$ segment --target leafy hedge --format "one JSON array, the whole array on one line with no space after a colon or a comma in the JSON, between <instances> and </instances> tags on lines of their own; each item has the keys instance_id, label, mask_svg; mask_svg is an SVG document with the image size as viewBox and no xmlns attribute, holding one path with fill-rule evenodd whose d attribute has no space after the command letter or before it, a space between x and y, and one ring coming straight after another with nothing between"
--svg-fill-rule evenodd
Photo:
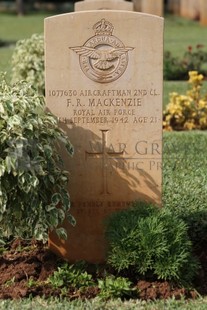
<instances>
[{"instance_id":1,"label":"leafy hedge","mask_svg":"<svg viewBox=\"0 0 207 310\"><path fill-rule=\"evenodd\" d=\"M44 94L45 85L44 76L44 39L43 35L37 34L32 34L31 38L18 41L12 56L12 83L15 83L24 80L33 86L40 94Z\"/></svg>"},{"instance_id":2,"label":"leafy hedge","mask_svg":"<svg viewBox=\"0 0 207 310\"><path fill-rule=\"evenodd\" d=\"M69 155L73 155L73 148L64 132L59 129L57 119L51 114L45 111L45 105L43 96L38 95L29 84L24 82L14 85L8 85L2 75L2 80L0 84L0 192L0 236L5 237L15 236L26 238L33 237L37 239L47 240L49 230L55 229L59 236L63 238L66 237L66 231L60 226L66 217L73 225L74 220L68 211L70 208L70 199L67 190L68 174L63 168L63 163L58 151L60 144L65 147Z\"/></svg>"},{"instance_id":3,"label":"leafy hedge","mask_svg":"<svg viewBox=\"0 0 207 310\"><path fill-rule=\"evenodd\" d=\"M167 80L187 80L188 78L188 72L191 71L198 71L204 75L206 76L207 72L205 66L207 62L207 51L204 50L204 45L200 44L196 44L198 45L194 48L191 46L189 46L186 52L185 51L183 55L181 58L173 56L171 52L167 51L165 51L164 56L164 79Z\"/></svg>"}]
</instances>

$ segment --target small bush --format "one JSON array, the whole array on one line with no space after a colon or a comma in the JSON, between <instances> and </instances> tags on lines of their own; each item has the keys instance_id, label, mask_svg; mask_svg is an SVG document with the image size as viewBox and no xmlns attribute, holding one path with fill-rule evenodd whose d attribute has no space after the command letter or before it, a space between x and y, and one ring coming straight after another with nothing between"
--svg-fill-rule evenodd
<instances>
[{"instance_id":1,"label":"small bush","mask_svg":"<svg viewBox=\"0 0 207 310\"><path fill-rule=\"evenodd\" d=\"M57 271L55 271L53 275L49 277L49 283L55 288L67 288L71 287L75 289L84 289L95 284L92 278L92 275L88 274L84 269L77 265L70 265L66 263L60 267L59 266Z\"/></svg>"},{"instance_id":2,"label":"small bush","mask_svg":"<svg viewBox=\"0 0 207 310\"><path fill-rule=\"evenodd\" d=\"M132 208L115 214L109 219L106 231L106 235L109 243L108 263L120 272L122 270L126 271L132 268L139 274L147 276L151 274L159 279L181 281L190 283L197 270L198 265L191 255L191 243L188 236L186 224L177 216L168 210L164 209L159 209L152 205L148 205L144 203L136 203Z\"/></svg>"},{"instance_id":3,"label":"small bush","mask_svg":"<svg viewBox=\"0 0 207 310\"><path fill-rule=\"evenodd\" d=\"M24 80L33 86L40 94L44 94L45 85L44 76L44 40L43 35L35 34L31 36L31 38L18 41L12 56L12 83L15 83Z\"/></svg>"},{"instance_id":4,"label":"small bush","mask_svg":"<svg viewBox=\"0 0 207 310\"><path fill-rule=\"evenodd\" d=\"M191 88L185 95L181 95L175 92L170 94L170 101L166 108L164 112L163 121L163 125L164 129L169 130L185 130L200 129L202 130L207 129L207 95L203 96L201 92L202 82L204 76L196 71L190 71L189 74L189 83Z\"/></svg>"},{"instance_id":5,"label":"small bush","mask_svg":"<svg viewBox=\"0 0 207 310\"><path fill-rule=\"evenodd\" d=\"M127 278L119 277L115 278L114 276L109 276L104 279L99 279L98 282L98 287L100 290L99 297L104 298L102 299L117 298L121 298L126 297L132 295L133 290L132 288L132 284Z\"/></svg>"},{"instance_id":6,"label":"small bush","mask_svg":"<svg viewBox=\"0 0 207 310\"><path fill-rule=\"evenodd\" d=\"M194 70L192 71L197 71L202 72L205 76L206 72L207 71L203 70L203 66L207 61L207 52L203 50L204 45L198 44L194 50L192 46L189 46L187 51L186 51L181 59L179 57L175 57L170 53L172 52L166 51L164 54L164 79L167 80L184 80L188 79L188 72Z\"/></svg>"},{"instance_id":7,"label":"small bush","mask_svg":"<svg viewBox=\"0 0 207 310\"><path fill-rule=\"evenodd\" d=\"M207 214L206 207L202 210L191 210L184 210L184 212L181 212L180 208L174 211L179 215L180 218L182 218L188 226L188 233L193 246L194 251L200 251L207 246Z\"/></svg>"},{"instance_id":8,"label":"small bush","mask_svg":"<svg viewBox=\"0 0 207 310\"><path fill-rule=\"evenodd\" d=\"M186 73L186 69L181 65L181 62L179 58L178 57L174 57L171 52L167 51L165 51L164 54L164 66L163 71L164 80L182 80L187 79L187 75L188 71Z\"/></svg>"},{"instance_id":9,"label":"small bush","mask_svg":"<svg viewBox=\"0 0 207 310\"><path fill-rule=\"evenodd\" d=\"M70 204L69 194L67 190L68 174L63 168L63 163L59 154L59 149L60 145L65 147L69 155L73 155L73 149L67 137L61 129L59 129L57 119L51 114L45 112L45 105L43 96L38 95L27 83L22 82L13 86L8 85L3 77L0 86L0 235L6 237L14 236L25 238L29 238L33 237L40 240L47 240L48 236L48 230L55 229L60 237L66 238L66 232L63 228L59 227L66 218L70 223L74 223L74 218L69 214Z\"/></svg>"}]
</instances>

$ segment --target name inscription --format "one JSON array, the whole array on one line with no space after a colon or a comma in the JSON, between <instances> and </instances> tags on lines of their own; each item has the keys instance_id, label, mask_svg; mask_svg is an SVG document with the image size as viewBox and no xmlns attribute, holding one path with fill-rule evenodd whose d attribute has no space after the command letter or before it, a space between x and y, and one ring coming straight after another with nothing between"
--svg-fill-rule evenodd
<instances>
[{"instance_id":1,"label":"name inscription","mask_svg":"<svg viewBox=\"0 0 207 310\"><path fill-rule=\"evenodd\" d=\"M160 96L160 92L156 89L150 88L152 89L116 90L100 90L96 89L92 90L49 90L47 96L59 99L64 99L60 101L65 105L66 108L70 109L71 118L64 117L60 117L58 121L68 124L112 124L121 123L125 124L130 123L141 123L154 124L162 120L155 116L143 115L142 109L147 103L147 99L152 101L154 97Z\"/></svg>"}]
</instances>

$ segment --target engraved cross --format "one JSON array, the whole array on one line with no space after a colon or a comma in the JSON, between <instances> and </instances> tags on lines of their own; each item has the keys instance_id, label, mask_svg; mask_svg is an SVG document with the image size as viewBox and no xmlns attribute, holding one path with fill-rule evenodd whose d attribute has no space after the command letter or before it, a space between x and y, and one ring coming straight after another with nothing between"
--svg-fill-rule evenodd
<instances>
[{"instance_id":1,"label":"engraved cross","mask_svg":"<svg viewBox=\"0 0 207 310\"><path fill-rule=\"evenodd\" d=\"M118 152L107 151L107 134L109 130L100 130L102 133L102 148L101 152L91 152L85 151L86 157L87 159L87 156L93 157L99 155L102 157L102 176L103 176L102 180L103 184L102 186L102 190L101 194L110 194L108 187L108 176L107 172L108 164L108 155L112 156L115 155L123 155L124 151Z\"/></svg>"}]
</instances>

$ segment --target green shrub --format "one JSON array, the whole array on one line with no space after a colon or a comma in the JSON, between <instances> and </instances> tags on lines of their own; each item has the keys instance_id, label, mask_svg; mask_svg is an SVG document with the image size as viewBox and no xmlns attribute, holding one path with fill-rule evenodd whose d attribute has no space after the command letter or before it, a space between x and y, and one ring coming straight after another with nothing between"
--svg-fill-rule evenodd
<instances>
[{"instance_id":1,"label":"green shrub","mask_svg":"<svg viewBox=\"0 0 207 310\"><path fill-rule=\"evenodd\" d=\"M40 94L44 94L45 85L44 84L44 40L43 35L35 34L31 36L31 38L18 41L12 56L12 83L15 83L24 80L30 84L36 89L37 89Z\"/></svg>"},{"instance_id":2,"label":"green shrub","mask_svg":"<svg viewBox=\"0 0 207 310\"><path fill-rule=\"evenodd\" d=\"M187 78L186 75L186 70L181 64L181 62L179 58L178 57L174 57L171 52L167 51L165 51L164 54L164 65L163 72L164 80L182 80Z\"/></svg>"},{"instance_id":3,"label":"green shrub","mask_svg":"<svg viewBox=\"0 0 207 310\"><path fill-rule=\"evenodd\" d=\"M65 147L69 155L73 155L73 149L67 137L59 127L56 118L49 113L45 113L45 105L43 96L38 95L27 83L22 82L13 86L8 85L3 76L0 85L0 196L0 234L5 237L16 236L24 238L28 238L33 237L37 239L47 240L49 230L55 229L59 236L66 238L66 231L60 226L65 218L74 224L74 218L69 214L70 202L69 195L67 191L68 173L63 170L63 163L58 152L60 145Z\"/></svg>"},{"instance_id":4,"label":"green shrub","mask_svg":"<svg viewBox=\"0 0 207 310\"><path fill-rule=\"evenodd\" d=\"M128 271L131 267L139 274L147 276L151 274L160 279L190 282L197 271L197 263L193 258L191 252L191 243L188 236L186 224L177 216L165 208L159 209L155 206L137 202L131 209L122 211L111 216L107 223L106 234L109 244L108 259L108 263L114 267L119 272L123 270Z\"/></svg>"},{"instance_id":5,"label":"green shrub","mask_svg":"<svg viewBox=\"0 0 207 310\"><path fill-rule=\"evenodd\" d=\"M191 46L189 46L187 50L184 54L182 58L175 57L170 53L172 52L166 51L164 54L164 79L167 80L186 80L188 77L188 72L191 71L198 71L206 75L206 72L207 71L203 70L203 66L207 61L207 52L203 50L203 45L198 44L195 49Z\"/></svg>"},{"instance_id":6,"label":"green shrub","mask_svg":"<svg viewBox=\"0 0 207 310\"><path fill-rule=\"evenodd\" d=\"M206 205L205 208L204 207L202 211L200 207L198 210L185 210L182 213L180 208L175 211L179 216L181 218L182 218L187 225L188 227L188 233L193 246L194 251L200 251L207 246L207 216Z\"/></svg>"}]
</instances>

